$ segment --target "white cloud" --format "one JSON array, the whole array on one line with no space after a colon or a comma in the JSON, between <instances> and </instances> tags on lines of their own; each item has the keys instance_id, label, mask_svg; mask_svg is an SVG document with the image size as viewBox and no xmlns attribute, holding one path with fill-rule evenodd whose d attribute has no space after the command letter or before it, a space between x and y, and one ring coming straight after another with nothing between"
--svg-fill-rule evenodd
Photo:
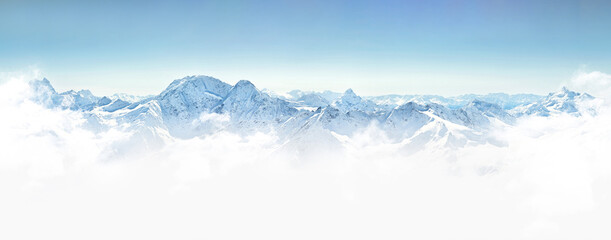
<instances>
[{"instance_id":1,"label":"white cloud","mask_svg":"<svg viewBox=\"0 0 611 240\"><path fill-rule=\"evenodd\" d=\"M605 239L609 237L604 221L611 213L611 149L611 114L603 108L598 116L541 118L526 119L501 134L508 146L479 145L452 150L430 147L414 154L406 149L405 143L394 143L373 125L352 137L340 139L341 149L312 137L298 143L299 151L284 151L290 148L272 134L237 135L225 132L185 140L173 139L161 148L130 154L130 133L117 128L101 132L92 132L83 127L84 119L81 113L43 108L27 99L26 77L5 82L0 88L0 112L7 113L0 120L0 191L4 194L0 201L0 238L123 239L261 238L272 239L406 239ZM199 119L206 123L221 124L228 119L222 115L206 115ZM580 79L583 89L601 82ZM303 154L304 151L320 151L315 154Z\"/></svg>"},{"instance_id":2,"label":"white cloud","mask_svg":"<svg viewBox=\"0 0 611 240\"><path fill-rule=\"evenodd\" d=\"M611 98L611 75L597 71L588 72L581 71L577 72L570 82L569 85L570 88L582 92L586 92L600 98Z\"/></svg>"}]
</instances>

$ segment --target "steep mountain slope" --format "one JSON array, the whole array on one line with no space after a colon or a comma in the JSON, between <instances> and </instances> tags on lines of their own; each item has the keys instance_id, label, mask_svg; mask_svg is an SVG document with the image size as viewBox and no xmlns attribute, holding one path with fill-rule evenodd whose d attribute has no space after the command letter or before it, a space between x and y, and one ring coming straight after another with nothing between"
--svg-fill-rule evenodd
<instances>
[{"instance_id":1,"label":"steep mountain slope","mask_svg":"<svg viewBox=\"0 0 611 240\"><path fill-rule=\"evenodd\" d=\"M203 112L207 112L220 103L229 92L232 86L217 79L206 76L191 76L185 78L173 81L159 96L155 97L159 102L164 115L168 120L173 121L191 120L198 117Z\"/></svg>"},{"instance_id":2,"label":"steep mountain slope","mask_svg":"<svg viewBox=\"0 0 611 240\"><path fill-rule=\"evenodd\" d=\"M288 117L294 113L296 109L289 107L287 102L270 96L260 91L250 82L246 80L241 80L234 86L230 90L218 105L212 111L221 114L228 114L236 121L252 120L261 121L267 121L271 120L277 122Z\"/></svg>"}]
</instances>

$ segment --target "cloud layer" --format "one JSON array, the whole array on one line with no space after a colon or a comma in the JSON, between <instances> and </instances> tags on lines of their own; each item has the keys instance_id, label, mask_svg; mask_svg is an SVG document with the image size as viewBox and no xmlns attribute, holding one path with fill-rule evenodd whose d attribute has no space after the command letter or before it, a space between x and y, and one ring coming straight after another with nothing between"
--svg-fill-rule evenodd
<instances>
[{"instance_id":1,"label":"cloud layer","mask_svg":"<svg viewBox=\"0 0 611 240\"><path fill-rule=\"evenodd\" d=\"M0 191L4 192L0 204L0 238L13 239L59 238L64 239L245 239L406 239L606 239L610 237L605 224L611 220L611 149L611 114L606 106L595 116L565 116L524 118L515 126L498 132L498 137L507 143L503 146L481 145L454 149L431 145L415 154L407 143L391 141L374 124L351 137L337 136L339 145L329 143L319 136L306 136L294 145L282 143L273 133L241 136L226 132L189 139L170 139L160 147L143 151L132 132L119 125L97 133L87 129L85 116L78 112L45 108L29 100L28 77L17 76L0 85L0 109L4 116L0 120L0 160ZM584 89L599 89L595 96L604 98L609 95L608 74L594 72L578 76L571 83ZM222 115L206 115L199 119L203 125L227 121Z\"/></svg>"}]
</instances>

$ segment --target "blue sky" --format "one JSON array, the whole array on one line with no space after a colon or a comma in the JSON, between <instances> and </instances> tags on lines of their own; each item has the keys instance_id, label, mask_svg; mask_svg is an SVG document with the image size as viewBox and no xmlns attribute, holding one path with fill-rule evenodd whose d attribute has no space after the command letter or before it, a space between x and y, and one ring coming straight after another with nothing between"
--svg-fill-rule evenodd
<instances>
[{"instance_id":1,"label":"blue sky","mask_svg":"<svg viewBox=\"0 0 611 240\"><path fill-rule=\"evenodd\" d=\"M157 94L174 79L189 75L202 74L214 76L230 83L243 79L251 80L260 88L268 88L279 92L293 89L342 91L351 86L358 94L373 95L388 93L457 95L462 93L515 92L545 93L557 89L562 82L570 79L576 71L587 69L611 73L611 4L600 1L453 1L142 1L27 1L5 0L0 2L0 71L8 72L37 68L61 90L87 88L100 95L119 91L140 94Z\"/></svg>"}]
</instances>

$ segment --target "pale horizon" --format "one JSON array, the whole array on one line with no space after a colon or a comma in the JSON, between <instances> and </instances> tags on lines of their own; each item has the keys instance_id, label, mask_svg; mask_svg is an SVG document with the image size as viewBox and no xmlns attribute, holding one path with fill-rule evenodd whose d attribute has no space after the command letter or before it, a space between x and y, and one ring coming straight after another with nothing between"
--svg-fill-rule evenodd
<instances>
[{"instance_id":1,"label":"pale horizon","mask_svg":"<svg viewBox=\"0 0 611 240\"><path fill-rule=\"evenodd\" d=\"M246 80L250 81L260 90L267 90L279 94L284 94L294 90L298 90L306 92L320 92L329 91L338 93L342 93L348 89L354 90L357 95L362 96L402 95L436 95L446 97L452 97L469 94L474 94L483 95L497 93L503 93L511 95L521 94L545 95L560 90L563 86L575 91L585 91L576 87L569 85L576 76L587 73L582 69L573 73L572 75L550 87L549 89L540 91L509 91L497 90L472 92L458 92L451 94L445 94L437 92L418 92L414 90L411 91L407 88L405 92L394 91L388 92L382 92L368 91L367 88L360 88L352 87L329 89L319 88L306 88L302 89L298 88L286 89L273 89L259 84L258 81L246 78L235 78L231 80L208 74L189 74L166 81L165 86L161 83L154 84L138 83L139 89L114 87L106 85L107 81L92 81L90 87L85 84L79 85L70 84L63 80L48 77L38 70L34 71L5 72L4 75L24 75L33 76L34 79L48 79L58 92L63 92L71 90L90 90L95 96L109 96L114 94L123 93L138 96L156 95L162 92L172 81L190 76L209 76L215 78L232 85L241 80ZM154 90L153 88L159 85L163 86Z\"/></svg>"}]
</instances>

